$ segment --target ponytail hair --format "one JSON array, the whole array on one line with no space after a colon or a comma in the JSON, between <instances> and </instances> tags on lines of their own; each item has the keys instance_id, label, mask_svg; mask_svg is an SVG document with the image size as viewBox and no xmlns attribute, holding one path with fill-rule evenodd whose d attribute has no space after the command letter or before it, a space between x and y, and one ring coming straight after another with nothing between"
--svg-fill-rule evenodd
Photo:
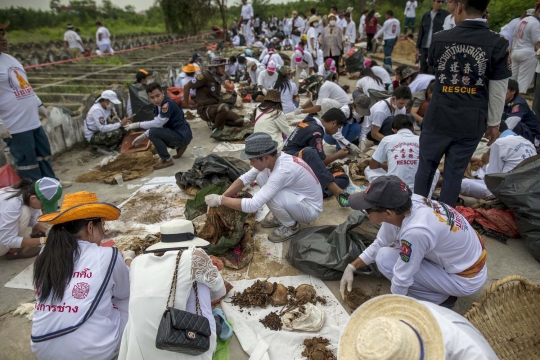
<instances>
[{"instance_id":1,"label":"ponytail hair","mask_svg":"<svg viewBox=\"0 0 540 360\"><path fill-rule=\"evenodd\" d=\"M25 178L11 186L14 191L7 190L14 193L6 199L6 200L20 196L22 196L22 198L24 205L29 206L30 197L36 194L34 186L35 182L29 179Z\"/></svg>"},{"instance_id":2,"label":"ponytail hair","mask_svg":"<svg viewBox=\"0 0 540 360\"><path fill-rule=\"evenodd\" d=\"M77 220L55 225L49 231L46 244L35 262L33 277L33 283L37 291L38 302L46 302L50 297L52 303L58 302L63 299L66 286L72 278L75 262L79 259L80 253L77 234L91 222L97 227L103 220L99 218L97 219L87 219Z\"/></svg>"}]
</instances>

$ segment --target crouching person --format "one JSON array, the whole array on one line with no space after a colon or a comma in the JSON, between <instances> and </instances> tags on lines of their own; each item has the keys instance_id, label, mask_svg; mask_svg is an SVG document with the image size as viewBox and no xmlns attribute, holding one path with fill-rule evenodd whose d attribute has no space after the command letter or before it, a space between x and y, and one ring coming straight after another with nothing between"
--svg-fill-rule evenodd
<instances>
[{"instance_id":1,"label":"crouching person","mask_svg":"<svg viewBox=\"0 0 540 360\"><path fill-rule=\"evenodd\" d=\"M487 279L486 251L482 238L459 212L446 204L430 200L412 193L408 186L396 176L390 175L376 178L364 192L352 194L349 198L350 208L366 211L371 222L375 224L382 223L376 239L360 256L346 267L340 285L340 290L343 298L346 285L351 292L354 270L375 262L383 275L391 281L391 293L398 295L406 295L417 299L431 302L449 308L453 307L458 297L468 296L479 290Z\"/></svg>"},{"instance_id":2,"label":"crouching person","mask_svg":"<svg viewBox=\"0 0 540 360\"><path fill-rule=\"evenodd\" d=\"M118 122L110 121L117 116L114 106L121 104L115 92L111 90L105 90L90 109L84 122L84 135L87 141L96 148L97 152L104 155L110 155L117 147L121 141L125 132L123 128L132 117L126 117Z\"/></svg>"},{"instance_id":3,"label":"crouching person","mask_svg":"<svg viewBox=\"0 0 540 360\"><path fill-rule=\"evenodd\" d=\"M277 151L277 144L268 134L259 132L251 135L246 139L246 148L241 154L242 159L249 160L253 168L238 179L221 195L214 194L206 196L206 202L209 207L215 207L223 205L235 210L250 213L258 212L266 203L273 215L271 219L263 221L262 226L267 227L277 227L268 238L272 242L282 242L288 240L300 231L299 223L308 223L317 219L322 210L322 194L317 177L307 163L297 157ZM252 198L239 199L231 197L256 180L262 189Z\"/></svg>"},{"instance_id":4,"label":"crouching person","mask_svg":"<svg viewBox=\"0 0 540 360\"><path fill-rule=\"evenodd\" d=\"M36 291L36 302L31 334L31 349L38 359L112 359L117 356L123 331L128 318L129 292L129 269L116 248L98 246L105 237L105 221L117 220L121 212L115 205L100 202L95 194L84 191L65 195L60 211L40 216L38 221L52 226L48 234L46 245L35 262L33 281ZM132 261L126 258L126 262Z\"/></svg>"},{"instance_id":5,"label":"crouching person","mask_svg":"<svg viewBox=\"0 0 540 360\"><path fill-rule=\"evenodd\" d=\"M149 98L154 106L154 111L155 119L139 123L132 123L125 126L126 130L132 130L142 128L148 130L133 141L132 146L136 147L148 137L155 147L160 157L160 162L153 167L155 171L175 165L168 152L167 147L176 149L176 155L172 156L174 158L180 158L187 148L193 137L189 123L185 119L183 111L174 101L165 95L160 85L156 83L152 83L147 86L146 90Z\"/></svg>"}]
</instances>

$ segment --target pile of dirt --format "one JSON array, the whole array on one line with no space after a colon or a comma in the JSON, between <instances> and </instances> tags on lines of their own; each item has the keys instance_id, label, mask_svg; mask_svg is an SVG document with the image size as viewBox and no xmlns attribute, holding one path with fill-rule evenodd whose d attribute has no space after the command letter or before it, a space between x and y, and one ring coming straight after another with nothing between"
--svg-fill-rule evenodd
<instances>
[{"instance_id":1,"label":"pile of dirt","mask_svg":"<svg viewBox=\"0 0 540 360\"><path fill-rule=\"evenodd\" d=\"M236 292L231 299L231 303L241 308L248 307L254 307L258 306L265 309L268 305L277 306L286 306L281 313L286 312L303 305L309 302L315 304L319 301L323 304L326 304L326 299L317 295L314 287L308 284L302 284L295 288L294 286L285 287L284 285L274 282L263 281L257 280L253 285L245 289L242 293Z\"/></svg>"},{"instance_id":2,"label":"pile of dirt","mask_svg":"<svg viewBox=\"0 0 540 360\"><path fill-rule=\"evenodd\" d=\"M405 40L403 41L398 41L393 49L392 58L397 61L400 61L408 63L410 65L414 64L416 60L416 47L415 43L410 40Z\"/></svg>"},{"instance_id":3,"label":"pile of dirt","mask_svg":"<svg viewBox=\"0 0 540 360\"><path fill-rule=\"evenodd\" d=\"M349 164L349 170L350 176L352 180L366 180L366 179L364 175L365 167L366 169L369 165L370 159L368 158Z\"/></svg>"},{"instance_id":4,"label":"pile of dirt","mask_svg":"<svg viewBox=\"0 0 540 360\"><path fill-rule=\"evenodd\" d=\"M336 356L326 347L330 345L330 340L320 337L316 337L304 340L304 349L301 355L307 357L308 360L335 360Z\"/></svg>"},{"instance_id":5,"label":"pile of dirt","mask_svg":"<svg viewBox=\"0 0 540 360\"><path fill-rule=\"evenodd\" d=\"M102 182L113 185L117 183L114 176L118 174L122 175L124 181L132 180L146 176L152 173L155 162L153 155L151 151L142 151L144 152L127 153L121 154L113 160L106 164L107 165L99 166L90 172L80 175L75 181L81 183L98 182Z\"/></svg>"},{"instance_id":6,"label":"pile of dirt","mask_svg":"<svg viewBox=\"0 0 540 360\"><path fill-rule=\"evenodd\" d=\"M380 293L380 286L369 294L367 294L362 288L358 287L352 288L351 292L345 291L345 301L353 310L357 308L365 302L379 295Z\"/></svg>"},{"instance_id":7,"label":"pile of dirt","mask_svg":"<svg viewBox=\"0 0 540 360\"><path fill-rule=\"evenodd\" d=\"M283 324L281 320L281 317L275 311L271 311L267 316L262 319L259 320L265 327L270 329L271 330L278 331L282 329Z\"/></svg>"},{"instance_id":8,"label":"pile of dirt","mask_svg":"<svg viewBox=\"0 0 540 360\"><path fill-rule=\"evenodd\" d=\"M185 110L184 116L185 114L185 119L188 120L192 120L196 118L196 114L195 116L191 111L187 110L186 112Z\"/></svg>"},{"instance_id":9,"label":"pile of dirt","mask_svg":"<svg viewBox=\"0 0 540 360\"><path fill-rule=\"evenodd\" d=\"M115 245L120 251L129 250L133 250L137 256L143 254L146 249L150 246L155 244L161 241L161 233L155 234L148 234L145 238L137 237L123 237L123 239L115 241Z\"/></svg>"}]
</instances>

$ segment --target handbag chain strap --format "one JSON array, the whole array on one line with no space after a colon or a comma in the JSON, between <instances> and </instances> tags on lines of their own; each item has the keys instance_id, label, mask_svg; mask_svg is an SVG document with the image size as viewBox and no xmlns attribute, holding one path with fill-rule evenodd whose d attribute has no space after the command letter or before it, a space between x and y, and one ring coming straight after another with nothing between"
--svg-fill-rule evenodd
<instances>
[{"instance_id":1,"label":"handbag chain strap","mask_svg":"<svg viewBox=\"0 0 540 360\"><path fill-rule=\"evenodd\" d=\"M181 256L182 256L183 250L178 252L176 259L176 264L172 282L170 291L166 306L167 310L172 296L172 305L170 306L174 307L176 292L177 280L179 264ZM200 308L197 285L196 286L196 281L193 281L192 286L194 290L196 299L196 312L198 315L202 315L202 312Z\"/></svg>"}]
</instances>

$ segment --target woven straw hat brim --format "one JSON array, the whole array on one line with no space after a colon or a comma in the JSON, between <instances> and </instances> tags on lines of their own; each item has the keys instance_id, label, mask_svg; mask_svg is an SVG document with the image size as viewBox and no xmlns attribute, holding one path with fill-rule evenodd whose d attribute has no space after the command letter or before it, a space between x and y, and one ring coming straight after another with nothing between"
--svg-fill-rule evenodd
<instances>
[{"instance_id":1,"label":"woven straw hat brim","mask_svg":"<svg viewBox=\"0 0 540 360\"><path fill-rule=\"evenodd\" d=\"M46 214L38 218L38 222L41 222L54 225L76 220L95 218L102 218L108 221L116 220L119 218L121 211L115 205L101 202L95 203L85 203L79 204L62 211Z\"/></svg>"},{"instance_id":2,"label":"woven straw hat brim","mask_svg":"<svg viewBox=\"0 0 540 360\"><path fill-rule=\"evenodd\" d=\"M405 296L395 295L382 295L366 302L359 307L355 311L351 316L345 328L341 337L338 349L338 358L352 360L359 358L356 353L356 343L359 330L364 327L366 323L375 318L382 317L389 317L404 321L417 330L421 337L424 344L425 355L424 360L444 360L445 356L445 348L441 330L435 318L429 309L414 299Z\"/></svg>"}]
</instances>

